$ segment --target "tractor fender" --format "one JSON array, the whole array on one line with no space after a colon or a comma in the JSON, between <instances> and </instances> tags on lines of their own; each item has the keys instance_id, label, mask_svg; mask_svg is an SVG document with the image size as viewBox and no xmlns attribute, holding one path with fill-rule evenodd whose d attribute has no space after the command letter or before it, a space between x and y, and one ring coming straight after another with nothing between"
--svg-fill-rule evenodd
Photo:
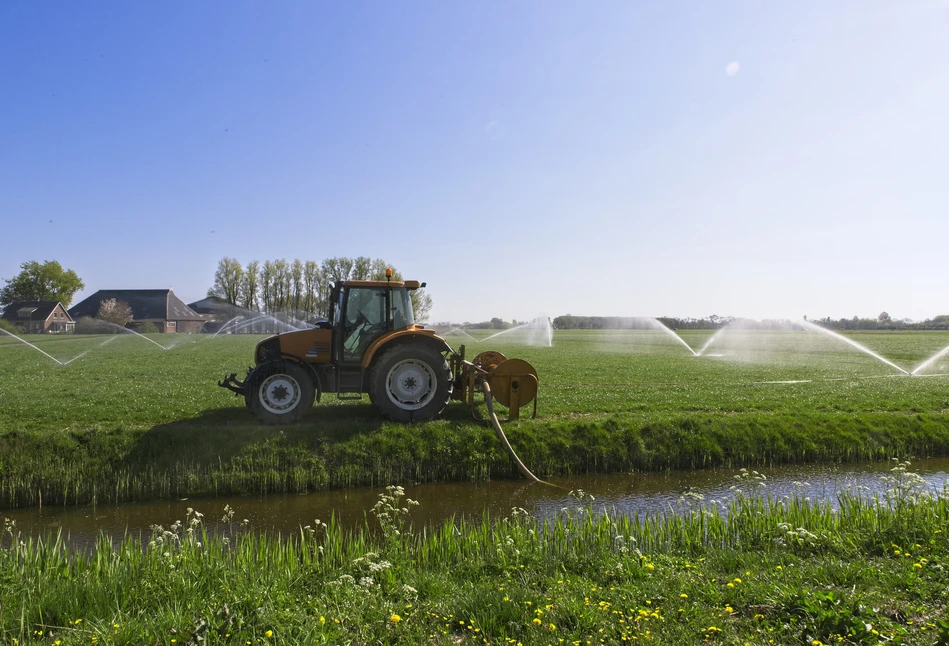
<instances>
[{"instance_id":1,"label":"tractor fender","mask_svg":"<svg viewBox=\"0 0 949 646\"><path fill-rule=\"evenodd\" d=\"M395 332L381 336L372 342L365 351L360 365L366 370L370 365L375 355L381 350L403 342L415 342L420 341L440 352L454 352L445 340L438 336L432 330L418 329L410 329Z\"/></svg>"}]
</instances>

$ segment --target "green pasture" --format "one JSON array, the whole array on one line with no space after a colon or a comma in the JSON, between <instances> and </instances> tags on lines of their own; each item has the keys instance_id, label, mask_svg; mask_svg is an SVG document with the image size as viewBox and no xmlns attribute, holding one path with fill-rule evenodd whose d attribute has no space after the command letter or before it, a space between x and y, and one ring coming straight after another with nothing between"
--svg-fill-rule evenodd
<instances>
[{"instance_id":1,"label":"green pasture","mask_svg":"<svg viewBox=\"0 0 949 646\"><path fill-rule=\"evenodd\" d=\"M464 404L453 402L439 419L423 424L405 425L382 422L369 402L341 402L327 394L301 424L283 428L258 426L237 397L215 385L228 371L242 375L252 360L255 336L151 335L154 342L171 346L166 350L131 333L114 336L30 336L25 338L61 363L3 334L0 342L0 505L10 506L241 492L298 491L363 484L509 477L515 474L490 429L473 420ZM480 343L456 333L446 337L455 349L465 343L468 359L487 348L530 361L540 376L538 419L508 423L506 429L514 447L532 470L543 476L580 472L764 464L771 462L862 459L949 454L949 362L944 358L913 378L839 341L814 332L725 331L700 357L659 331L555 331L553 347L526 345L543 335L517 330ZM855 334L854 339L910 372L949 344L949 332L882 332ZM686 331L681 336L696 350L708 340L710 332ZM489 331L470 332L483 339Z\"/></svg>"}]
</instances>

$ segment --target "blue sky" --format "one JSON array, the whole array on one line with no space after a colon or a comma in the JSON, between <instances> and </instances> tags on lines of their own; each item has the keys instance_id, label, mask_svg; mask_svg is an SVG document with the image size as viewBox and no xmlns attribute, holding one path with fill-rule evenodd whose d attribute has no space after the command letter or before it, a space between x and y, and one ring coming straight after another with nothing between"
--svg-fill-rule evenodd
<instances>
[{"instance_id":1,"label":"blue sky","mask_svg":"<svg viewBox=\"0 0 949 646\"><path fill-rule=\"evenodd\" d=\"M0 278L13 278L24 261L55 259L80 274L88 289L172 287L187 302L204 296L223 255L243 261L365 255L385 258L409 277L427 281L435 304L431 320L523 319L545 314L795 317L891 315L919 319L947 312L945 247L949 225L949 1L849 2L356 2L0 3Z\"/></svg>"}]
</instances>

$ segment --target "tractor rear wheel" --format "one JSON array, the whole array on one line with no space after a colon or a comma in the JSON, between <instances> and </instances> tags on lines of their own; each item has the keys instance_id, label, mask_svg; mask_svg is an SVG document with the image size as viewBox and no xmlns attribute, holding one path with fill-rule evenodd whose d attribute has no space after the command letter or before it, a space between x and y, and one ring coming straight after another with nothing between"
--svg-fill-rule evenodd
<instances>
[{"instance_id":1,"label":"tractor rear wheel","mask_svg":"<svg viewBox=\"0 0 949 646\"><path fill-rule=\"evenodd\" d=\"M281 360L275 360L257 366L246 381L245 392L245 402L247 406L261 422L269 424L290 424L299 421L312 407L315 394L314 382L311 376L303 366L293 362Z\"/></svg>"},{"instance_id":2,"label":"tractor rear wheel","mask_svg":"<svg viewBox=\"0 0 949 646\"><path fill-rule=\"evenodd\" d=\"M410 343L397 345L387 350L375 361L370 371L369 388L370 399L384 417L394 421L423 421L431 419L443 410L450 398L453 386L450 369L447 361L436 349L428 345Z\"/></svg>"}]
</instances>

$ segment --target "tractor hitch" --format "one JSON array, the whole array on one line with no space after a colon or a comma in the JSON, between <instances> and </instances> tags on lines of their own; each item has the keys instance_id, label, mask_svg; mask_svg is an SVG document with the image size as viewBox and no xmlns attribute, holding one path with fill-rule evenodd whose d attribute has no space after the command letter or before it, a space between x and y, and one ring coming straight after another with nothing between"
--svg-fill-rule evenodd
<instances>
[{"instance_id":1,"label":"tractor hitch","mask_svg":"<svg viewBox=\"0 0 949 646\"><path fill-rule=\"evenodd\" d=\"M218 386L230 390L236 394L234 395L243 396L245 393L245 388L246 378L242 381L236 378L236 373L232 373L225 377L222 381L218 381ZM252 370L248 369L248 376Z\"/></svg>"}]
</instances>

